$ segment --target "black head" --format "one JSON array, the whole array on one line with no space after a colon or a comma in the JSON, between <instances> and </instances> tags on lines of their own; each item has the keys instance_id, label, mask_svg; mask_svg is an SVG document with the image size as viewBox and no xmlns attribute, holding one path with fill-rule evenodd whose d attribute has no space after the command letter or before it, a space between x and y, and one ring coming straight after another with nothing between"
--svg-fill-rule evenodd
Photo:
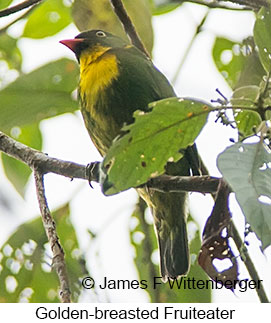
<instances>
[{"instance_id":1,"label":"black head","mask_svg":"<svg viewBox=\"0 0 271 323\"><path fill-rule=\"evenodd\" d=\"M75 54L79 61L80 56L83 51L87 49L91 51L91 50L98 46L110 48L114 48L123 47L129 44L119 37L107 32L100 30L91 30L89 31L85 31L79 34L73 39L70 39L59 41L63 44L72 50Z\"/></svg>"}]
</instances>

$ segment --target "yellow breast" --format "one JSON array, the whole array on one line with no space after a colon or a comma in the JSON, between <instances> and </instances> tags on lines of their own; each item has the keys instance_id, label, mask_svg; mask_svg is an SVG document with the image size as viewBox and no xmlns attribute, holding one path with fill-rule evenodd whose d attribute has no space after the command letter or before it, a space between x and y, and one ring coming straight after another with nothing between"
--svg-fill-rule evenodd
<instances>
[{"instance_id":1,"label":"yellow breast","mask_svg":"<svg viewBox=\"0 0 271 323\"><path fill-rule=\"evenodd\" d=\"M119 74L116 56L108 51L110 48L106 47L102 47L98 46L94 50L88 51L83 52L80 58L80 93L86 104L85 108L91 113L96 113L93 111L91 111L94 105L97 100L98 95L104 90L111 84L113 80L117 78Z\"/></svg>"},{"instance_id":2,"label":"yellow breast","mask_svg":"<svg viewBox=\"0 0 271 323\"><path fill-rule=\"evenodd\" d=\"M81 110L85 123L87 129L94 144L101 154L104 155L110 146L114 138L119 132L119 127L114 120L111 114L105 112L108 108L105 98L105 90L119 74L118 65L116 56L109 51L110 48L98 46L90 51L87 50L80 55L80 78L79 89L81 100Z\"/></svg>"}]
</instances>

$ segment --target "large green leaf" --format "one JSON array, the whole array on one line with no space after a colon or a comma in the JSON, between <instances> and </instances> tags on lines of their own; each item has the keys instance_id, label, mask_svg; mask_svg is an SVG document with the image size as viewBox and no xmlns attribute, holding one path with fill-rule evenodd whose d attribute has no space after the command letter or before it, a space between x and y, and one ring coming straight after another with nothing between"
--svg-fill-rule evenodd
<instances>
[{"instance_id":1,"label":"large green leaf","mask_svg":"<svg viewBox=\"0 0 271 323\"><path fill-rule=\"evenodd\" d=\"M265 72L263 68L259 59L257 51L255 49L255 45L252 38L250 37L246 39L241 43L230 40L225 38L217 37L214 44L213 49L213 58L217 68L222 75L228 83L231 88L234 89L241 87L253 85L259 85Z\"/></svg>"},{"instance_id":2,"label":"large green leaf","mask_svg":"<svg viewBox=\"0 0 271 323\"><path fill-rule=\"evenodd\" d=\"M263 248L265 248L271 244L271 167L271 155L270 153L261 142L251 144L237 143L227 149L218 156L218 167L226 180L236 194L236 197L247 220L258 237L262 242Z\"/></svg>"},{"instance_id":3,"label":"large green leaf","mask_svg":"<svg viewBox=\"0 0 271 323\"><path fill-rule=\"evenodd\" d=\"M17 39L13 38L5 33L1 33L3 34L0 34L0 60L5 60L10 68L20 69L22 60L21 53L17 46Z\"/></svg>"},{"instance_id":4,"label":"large green leaf","mask_svg":"<svg viewBox=\"0 0 271 323\"><path fill-rule=\"evenodd\" d=\"M180 150L192 145L198 135L206 122L208 112L211 111L211 107L205 103L190 99L169 98L155 102L150 105L153 111L146 113L139 111L134 112L135 122L123 128L128 133L118 140L115 141L105 157L102 168L107 170L107 176L103 184L103 189L106 194L114 194L120 191L143 184L152 176L156 176L163 173L165 164L169 161L176 161L181 158Z\"/></svg>"},{"instance_id":5,"label":"large green leaf","mask_svg":"<svg viewBox=\"0 0 271 323\"><path fill-rule=\"evenodd\" d=\"M61 59L57 61L49 63L39 68L28 74L21 76L5 88L0 93L0 130L7 132L15 126L19 127L38 122L46 118L52 117L63 113L75 111L78 107L78 103L72 98L71 93L77 86L78 69L77 65L74 61L67 59Z\"/></svg>"},{"instance_id":6,"label":"large green leaf","mask_svg":"<svg viewBox=\"0 0 271 323\"><path fill-rule=\"evenodd\" d=\"M46 0L35 9L27 20L23 33L23 37L36 38L36 39L54 35L64 28L72 22L70 14L70 8L67 6L68 2L61 0Z\"/></svg>"},{"instance_id":7,"label":"large green leaf","mask_svg":"<svg viewBox=\"0 0 271 323\"><path fill-rule=\"evenodd\" d=\"M264 7L258 12L254 28L254 38L255 42L258 47L260 59L262 64L268 74L271 70L271 32L270 34L271 26L271 14L270 10Z\"/></svg>"},{"instance_id":8,"label":"large green leaf","mask_svg":"<svg viewBox=\"0 0 271 323\"><path fill-rule=\"evenodd\" d=\"M135 249L135 256L134 260L139 274L139 280L146 281L147 286L146 291L149 295L151 302L193 303L210 302L211 300L211 289L198 289L196 294L194 289L184 288L184 281L193 279L197 281L209 279L203 271L196 260L201 246L201 240L198 226L190 215L188 221L188 228L194 229L189 233L192 237L190 244L190 249L191 263L190 270L187 276L177 280L164 283L160 280L159 266L152 261L152 256L153 252L157 251L157 241L153 226L146 219L144 215L144 210L137 207L132 216L132 223L138 223L130 231L131 242ZM154 281L157 283L154 289ZM181 280L183 281L181 286Z\"/></svg>"},{"instance_id":9,"label":"large green leaf","mask_svg":"<svg viewBox=\"0 0 271 323\"><path fill-rule=\"evenodd\" d=\"M21 194L23 196L25 192L25 187L29 177L31 173L31 171L29 167L23 163L3 153L1 155L4 171L7 177L13 185L20 195ZM42 150L42 135L39 128L38 124L34 124L21 128L14 128L11 134L13 135L12 137L28 146L38 150Z\"/></svg>"},{"instance_id":10,"label":"large green leaf","mask_svg":"<svg viewBox=\"0 0 271 323\"><path fill-rule=\"evenodd\" d=\"M40 217L23 224L7 239L0 250L2 256L0 278L0 302L16 302L28 300L30 302L59 302L58 293L59 282L56 273L52 271L48 264L52 261L50 252L46 248L47 238ZM86 273L83 264L76 255L79 247L76 235L69 216L69 208L67 205L52 213L56 221L58 234L62 245L65 251L65 257L73 298L73 302L77 300L80 289L79 278ZM18 285L15 290L11 290L12 282Z\"/></svg>"}]
</instances>

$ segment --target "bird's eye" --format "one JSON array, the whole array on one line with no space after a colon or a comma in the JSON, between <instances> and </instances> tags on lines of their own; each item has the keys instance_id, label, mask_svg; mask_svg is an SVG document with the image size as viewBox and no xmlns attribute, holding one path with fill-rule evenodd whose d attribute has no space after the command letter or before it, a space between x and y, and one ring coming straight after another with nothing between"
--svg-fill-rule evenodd
<instances>
[{"instance_id":1,"label":"bird's eye","mask_svg":"<svg viewBox=\"0 0 271 323\"><path fill-rule=\"evenodd\" d=\"M96 34L96 36L101 37L106 37L106 36L105 32L101 31L97 31Z\"/></svg>"}]
</instances>

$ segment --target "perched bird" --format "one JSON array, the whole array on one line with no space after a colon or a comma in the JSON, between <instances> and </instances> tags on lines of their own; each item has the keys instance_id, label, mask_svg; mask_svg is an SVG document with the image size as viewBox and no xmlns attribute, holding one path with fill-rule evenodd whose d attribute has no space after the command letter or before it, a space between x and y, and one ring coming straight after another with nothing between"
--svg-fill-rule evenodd
<instances>
[{"instance_id":1,"label":"perched bird","mask_svg":"<svg viewBox=\"0 0 271 323\"><path fill-rule=\"evenodd\" d=\"M81 110L87 130L94 144L102 156L106 154L114 138L119 135L124 124L129 124L133 122L133 111L138 110L148 111L148 104L161 99L176 96L172 87L164 75L155 67L150 59L137 48L111 33L100 30L89 30L81 33L74 38L60 41L74 52L80 65L79 95ZM163 193L148 189L138 189L139 194L143 197L152 210L158 241L160 256L160 270L164 281L176 278L187 273L189 269L189 255L186 222L187 212L187 193ZM169 162L165 168L165 173L171 175L190 175L189 155L185 153L183 157L177 163ZM193 149L192 154L196 153Z\"/></svg>"}]
</instances>

